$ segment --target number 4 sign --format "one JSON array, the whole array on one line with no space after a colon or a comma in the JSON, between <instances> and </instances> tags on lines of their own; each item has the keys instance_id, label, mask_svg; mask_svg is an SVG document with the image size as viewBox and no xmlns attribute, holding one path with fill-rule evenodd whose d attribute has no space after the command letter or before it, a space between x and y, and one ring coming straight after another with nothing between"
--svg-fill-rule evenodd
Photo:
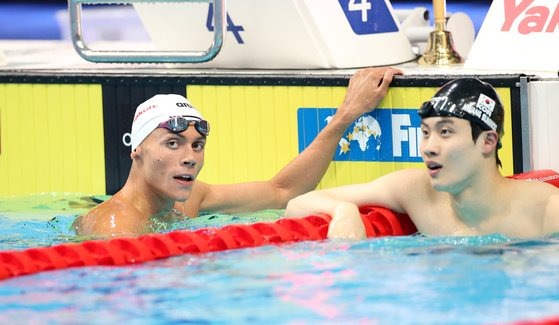
<instances>
[{"instance_id":1,"label":"number 4 sign","mask_svg":"<svg viewBox=\"0 0 559 325\"><path fill-rule=\"evenodd\" d=\"M244 31L244 27L241 25L235 25L235 24L228 13L226 17L227 21L227 31L228 31L232 32L236 39L237 43L241 44L245 44L240 34L241 31ZM207 18L206 22L206 26L209 32L214 32L213 19L214 12L213 7L213 3L210 3L209 5Z\"/></svg>"},{"instance_id":2,"label":"number 4 sign","mask_svg":"<svg viewBox=\"0 0 559 325\"><path fill-rule=\"evenodd\" d=\"M349 12L350 11L361 11L361 18L362 22L367 22L368 20L368 11L372 9L371 4L371 3L366 0L361 0L361 2L356 4L356 0L350 0L348 7Z\"/></svg>"},{"instance_id":3,"label":"number 4 sign","mask_svg":"<svg viewBox=\"0 0 559 325\"><path fill-rule=\"evenodd\" d=\"M388 7L385 0L338 0L339 3L354 33L361 35L394 32L398 32L398 28L393 16Z\"/></svg>"}]
</instances>

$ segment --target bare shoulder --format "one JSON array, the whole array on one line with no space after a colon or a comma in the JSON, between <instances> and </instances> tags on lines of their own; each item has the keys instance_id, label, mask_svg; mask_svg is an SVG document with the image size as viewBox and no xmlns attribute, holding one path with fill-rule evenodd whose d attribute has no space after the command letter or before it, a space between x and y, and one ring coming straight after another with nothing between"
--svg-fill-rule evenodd
<instances>
[{"instance_id":1,"label":"bare shoulder","mask_svg":"<svg viewBox=\"0 0 559 325\"><path fill-rule=\"evenodd\" d=\"M547 183L538 181L516 180L508 180L509 184L514 190L513 195L511 195L511 205L514 206L516 211L520 211L525 214L533 217L537 217L538 222L541 222L541 233L544 235L559 232L559 188Z\"/></svg>"},{"instance_id":2,"label":"bare shoulder","mask_svg":"<svg viewBox=\"0 0 559 325\"><path fill-rule=\"evenodd\" d=\"M545 234L559 233L559 192L549 197L548 203L546 207L545 215L543 223L543 230Z\"/></svg>"},{"instance_id":3,"label":"bare shoulder","mask_svg":"<svg viewBox=\"0 0 559 325\"><path fill-rule=\"evenodd\" d=\"M440 200L447 195L437 191L432 187L431 178L425 169L407 169L395 172L396 176L393 182L398 190L398 192L405 196L406 206L407 208L412 209L416 204L422 207L429 202L434 203L432 202Z\"/></svg>"},{"instance_id":4,"label":"bare shoulder","mask_svg":"<svg viewBox=\"0 0 559 325\"><path fill-rule=\"evenodd\" d=\"M129 205L124 203L113 197L94 208L84 215L78 218L74 224L78 235L107 237L133 235L137 235L146 232L149 220L147 218L143 218L137 210Z\"/></svg>"},{"instance_id":5,"label":"bare shoulder","mask_svg":"<svg viewBox=\"0 0 559 325\"><path fill-rule=\"evenodd\" d=\"M511 179L506 181L510 184L506 184L515 189L515 198L523 197L523 201L530 201L535 204L539 204L546 203L551 197L555 195L559 195L559 188L547 183L538 181L518 180Z\"/></svg>"},{"instance_id":6,"label":"bare shoulder","mask_svg":"<svg viewBox=\"0 0 559 325\"><path fill-rule=\"evenodd\" d=\"M420 169L411 168L399 170L393 173L392 173L394 178L402 181L411 185L426 186L430 185L430 179L428 174L425 169Z\"/></svg>"},{"instance_id":7,"label":"bare shoulder","mask_svg":"<svg viewBox=\"0 0 559 325\"><path fill-rule=\"evenodd\" d=\"M393 188L402 194L407 195L418 192L428 193L433 190L430 178L425 169L409 169L402 169L386 175L378 179L378 182L382 182L386 186Z\"/></svg>"},{"instance_id":8,"label":"bare shoulder","mask_svg":"<svg viewBox=\"0 0 559 325\"><path fill-rule=\"evenodd\" d=\"M402 169L391 172L377 178L368 184L379 182L392 183L400 181L410 182L417 181L421 181L422 178L427 175L424 170L420 169L406 168L407 169Z\"/></svg>"},{"instance_id":9,"label":"bare shoulder","mask_svg":"<svg viewBox=\"0 0 559 325\"><path fill-rule=\"evenodd\" d=\"M390 204L385 206L400 212L406 212L415 205L425 203L434 193L429 176L425 170L421 169L402 169L383 176L368 184L368 193L374 193L376 197L382 198L382 203L386 202Z\"/></svg>"}]
</instances>

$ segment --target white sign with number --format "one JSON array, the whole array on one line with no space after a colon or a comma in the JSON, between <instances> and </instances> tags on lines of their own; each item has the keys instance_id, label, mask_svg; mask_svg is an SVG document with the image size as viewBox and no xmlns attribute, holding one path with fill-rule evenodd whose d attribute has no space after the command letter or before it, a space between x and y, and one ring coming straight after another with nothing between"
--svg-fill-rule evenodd
<instances>
[{"instance_id":1,"label":"white sign with number","mask_svg":"<svg viewBox=\"0 0 559 325\"><path fill-rule=\"evenodd\" d=\"M556 74L559 69L559 1L539 0L494 0L486 17L465 65L466 68L479 69L518 71L533 71L552 72Z\"/></svg>"},{"instance_id":2,"label":"white sign with number","mask_svg":"<svg viewBox=\"0 0 559 325\"><path fill-rule=\"evenodd\" d=\"M357 3L356 4L356 0L350 0L349 5L349 11L361 11L361 18L362 22L367 22L368 20L368 10L372 9L371 3L366 0L361 0L361 2Z\"/></svg>"},{"instance_id":3,"label":"white sign with number","mask_svg":"<svg viewBox=\"0 0 559 325\"><path fill-rule=\"evenodd\" d=\"M200 67L279 69L348 68L396 64L413 60L415 56L409 41L399 27L399 23L388 0L236 0L228 2L226 21L227 30L223 46L217 57L212 61L194 65ZM154 43L160 50L173 51L201 51L207 49L213 40L213 5L202 2L170 3L136 3L134 6Z\"/></svg>"}]
</instances>

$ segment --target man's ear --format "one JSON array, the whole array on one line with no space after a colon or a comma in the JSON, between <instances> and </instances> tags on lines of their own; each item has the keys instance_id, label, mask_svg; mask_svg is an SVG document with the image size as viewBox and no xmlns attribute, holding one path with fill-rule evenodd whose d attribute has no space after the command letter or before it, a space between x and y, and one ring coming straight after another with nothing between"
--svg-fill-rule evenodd
<instances>
[{"instance_id":1,"label":"man's ear","mask_svg":"<svg viewBox=\"0 0 559 325\"><path fill-rule=\"evenodd\" d=\"M498 134L494 131L486 131L482 133L482 138L483 142L482 145L483 153L487 154L492 152L493 150L497 150L498 142L499 142L499 138Z\"/></svg>"},{"instance_id":2,"label":"man's ear","mask_svg":"<svg viewBox=\"0 0 559 325\"><path fill-rule=\"evenodd\" d=\"M138 145L138 147L132 151L130 155L131 159L133 159L133 160L139 157L141 157L141 149Z\"/></svg>"}]
</instances>

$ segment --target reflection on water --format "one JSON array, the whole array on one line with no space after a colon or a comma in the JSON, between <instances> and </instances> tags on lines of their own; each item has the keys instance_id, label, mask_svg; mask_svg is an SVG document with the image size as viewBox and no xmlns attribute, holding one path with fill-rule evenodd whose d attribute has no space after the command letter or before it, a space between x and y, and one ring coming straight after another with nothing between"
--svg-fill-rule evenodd
<instances>
[{"instance_id":1,"label":"reflection on water","mask_svg":"<svg viewBox=\"0 0 559 325\"><path fill-rule=\"evenodd\" d=\"M90 239L90 237L76 236L71 226L76 217L84 213L110 197L102 195L90 196L68 193L46 193L42 194L22 197L0 198L0 250L16 250L41 246L49 246L69 242L78 242ZM218 227L226 224L264 222L278 220L282 215L284 210L266 210L253 213L244 213L233 215L227 215L216 213L203 213L197 218L175 218L173 222L153 222L153 232L166 232L181 229L193 230L201 228Z\"/></svg>"},{"instance_id":2,"label":"reflection on water","mask_svg":"<svg viewBox=\"0 0 559 325\"><path fill-rule=\"evenodd\" d=\"M559 236L530 240L515 240L499 235L473 237L392 237L355 241L327 240L176 257L133 266L76 268L15 278L0 282L0 324L73 324L83 322L98 324L125 322L133 324L205 323L322 324L492 324L559 316ZM53 209L42 218L25 220L0 211L1 246L8 247L53 243L75 239L67 229L75 216L88 206L88 199L67 199L64 204L56 198ZM244 221L248 218L275 220L282 211L265 211L261 215L235 216L211 215L174 224L175 228L197 228ZM26 216L50 203L44 202L20 213ZM70 202L75 202L77 209L69 209ZM13 240L14 234L19 243L5 241Z\"/></svg>"}]
</instances>

